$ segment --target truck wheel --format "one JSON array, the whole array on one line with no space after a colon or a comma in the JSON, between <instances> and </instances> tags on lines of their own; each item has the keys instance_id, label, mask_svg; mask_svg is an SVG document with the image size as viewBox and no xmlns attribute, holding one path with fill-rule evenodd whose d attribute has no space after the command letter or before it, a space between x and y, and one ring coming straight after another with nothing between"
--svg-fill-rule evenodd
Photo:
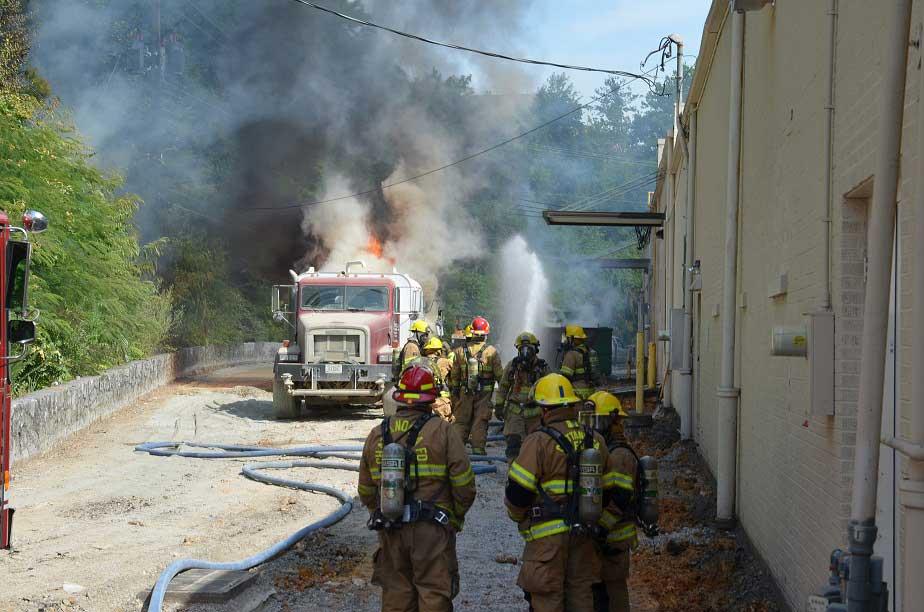
<instances>
[{"instance_id":1,"label":"truck wheel","mask_svg":"<svg viewBox=\"0 0 924 612\"><path fill-rule=\"evenodd\" d=\"M280 379L274 379L273 388L273 414L276 419L294 419L299 417L299 409L300 401L287 393L285 386Z\"/></svg>"}]
</instances>

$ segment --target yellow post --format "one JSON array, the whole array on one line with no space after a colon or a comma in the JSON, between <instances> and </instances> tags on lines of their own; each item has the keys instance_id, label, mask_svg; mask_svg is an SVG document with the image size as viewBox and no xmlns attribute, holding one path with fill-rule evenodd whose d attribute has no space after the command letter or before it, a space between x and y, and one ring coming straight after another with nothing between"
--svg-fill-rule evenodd
<instances>
[{"instance_id":1,"label":"yellow post","mask_svg":"<svg viewBox=\"0 0 924 612\"><path fill-rule=\"evenodd\" d=\"M647 385L649 389L654 389L656 385L656 344L652 342L648 344L648 353L649 357L647 375Z\"/></svg>"},{"instance_id":2,"label":"yellow post","mask_svg":"<svg viewBox=\"0 0 924 612\"><path fill-rule=\"evenodd\" d=\"M637 333L636 346L636 397L635 401L637 414L643 414L644 410L644 378L645 374L644 359L644 332L640 331Z\"/></svg>"}]
</instances>

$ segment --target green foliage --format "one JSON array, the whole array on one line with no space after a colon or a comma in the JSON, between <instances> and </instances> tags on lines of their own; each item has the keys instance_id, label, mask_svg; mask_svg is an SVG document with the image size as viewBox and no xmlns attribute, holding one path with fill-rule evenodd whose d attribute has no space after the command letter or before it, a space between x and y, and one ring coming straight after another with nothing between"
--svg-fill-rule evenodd
<instances>
[{"instance_id":1,"label":"green foliage","mask_svg":"<svg viewBox=\"0 0 924 612\"><path fill-rule=\"evenodd\" d=\"M170 289L175 320L169 334L175 346L190 346L233 343L243 341L281 339L281 331L271 320L268 303L264 303L269 292L265 286L261 287L262 302L240 289L241 283L232 278L223 262L227 261L227 253L201 242L185 239L175 243L170 250L170 271L174 278Z\"/></svg>"},{"instance_id":2,"label":"green foliage","mask_svg":"<svg viewBox=\"0 0 924 612\"><path fill-rule=\"evenodd\" d=\"M117 194L121 184L119 177L103 173L89 163L90 154L67 126L52 117L43 120L33 119L39 107L34 98L7 93L0 96L0 207L16 220L28 208L38 208L50 218L52 230L34 238L30 304L42 312L38 342L20 367L16 382L18 391L39 388L73 376L94 374L108 367L151 354L160 346L170 322L168 297L159 293L154 280L144 280L141 252L131 221L139 202L134 197Z\"/></svg>"}]
</instances>

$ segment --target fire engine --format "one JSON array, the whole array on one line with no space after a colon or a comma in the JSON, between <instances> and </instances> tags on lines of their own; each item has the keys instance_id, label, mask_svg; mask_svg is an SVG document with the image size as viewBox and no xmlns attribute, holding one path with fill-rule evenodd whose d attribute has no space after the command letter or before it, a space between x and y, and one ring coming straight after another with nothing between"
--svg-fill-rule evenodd
<instances>
[{"instance_id":1,"label":"fire engine","mask_svg":"<svg viewBox=\"0 0 924 612\"><path fill-rule=\"evenodd\" d=\"M386 386L392 378L393 352L408 340L411 324L425 310L421 285L409 276L394 270L390 273L368 272L364 261L349 261L341 272L318 272L313 267L301 274L289 270L294 284L273 286L271 306L275 320L285 323L290 335L278 350L274 362L273 405L276 418L297 418L302 407L356 404L374 404L381 400Z\"/></svg>"},{"instance_id":2,"label":"fire engine","mask_svg":"<svg viewBox=\"0 0 924 612\"><path fill-rule=\"evenodd\" d=\"M28 345L35 339L35 322L38 312L28 307L28 290L31 247L29 232L37 233L47 229L47 220L39 211L25 211L22 220L22 227L11 226L9 217L0 211L0 306L0 396L0 472L2 479L0 490L0 549L11 548L14 509L11 505L12 415L10 365L25 356Z\"/></svg>"}]
</instances>

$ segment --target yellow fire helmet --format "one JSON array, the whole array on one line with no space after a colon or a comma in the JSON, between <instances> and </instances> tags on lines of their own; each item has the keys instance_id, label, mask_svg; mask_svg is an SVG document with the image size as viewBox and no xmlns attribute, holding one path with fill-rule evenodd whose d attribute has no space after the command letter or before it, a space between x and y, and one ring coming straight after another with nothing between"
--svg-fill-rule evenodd
<instances>
[{"instance_id":1,"label":"yellow fire helmet","mask_svg":"<svg viewBox=\"0 0 924 612\"><path fill-rule=\"evenodd\" d=\"M427 353L441 351L443 348L443 344L440 338L433 336L435 337L430 338L423 348L423 352Z\"/></svg>"},{"instance_id":2,"label":"yellow fire helmet","mask_svg":"<svg viewBox=\"0 0 924 612\"><path fill-rule=\"evenodd\" d=\"M410 329L411 332L426 333L430 333L430 327L427 321L422 319L418 319L411 324Z\"/></svg>"},{"instance_id":3,"label":"yellow fire helmet","mask_svg":"<svg viewBox=\"0 0 924 612\"><path fill-rule=\"evenodd\" d=\"M546 407L553 407L564 406L580 402L574 391L572 384L567 378L559 374L549 374L539 379L531 390L531 394L536 404Z\"/></svg>"},{"instance_id":4,"label":"yellow fire helmet","mask_svg":"<svg viewBox=\"0 0 924 612\"><path fill-rule=\"evenodd\" d=\"M593 403L595 408L594 415L601 416L609 416L615 414L622 417L629 416L624 410L620 401L617 397L610 393L605 391L598 391L588 397L588 401Z\"/></svg>"},{"instance_id":5,"label":"yellow fire helmet","mask_svg":"<svg viewBox=\"0 0 924 612\"><path fill-rule=\"evenodd\" d=\"M529 344L534 346L539 347L540 344L538 339L535 335L527 331L525 331L518 335L515 341L515 347L519 349L521 346Z\"/></svg>"},{"instance_id":6,"label":"yellow fire helmet","mask_svg":"<svg viewBox=\"0 0 924 612\"><path fill-rule=\"evenodd\" d=\"M565 336L569 338L582 339L587 339L587 336L582 326L568 324L570 325L566 325L565 332Z\"/></svg>"}]
</instances>

